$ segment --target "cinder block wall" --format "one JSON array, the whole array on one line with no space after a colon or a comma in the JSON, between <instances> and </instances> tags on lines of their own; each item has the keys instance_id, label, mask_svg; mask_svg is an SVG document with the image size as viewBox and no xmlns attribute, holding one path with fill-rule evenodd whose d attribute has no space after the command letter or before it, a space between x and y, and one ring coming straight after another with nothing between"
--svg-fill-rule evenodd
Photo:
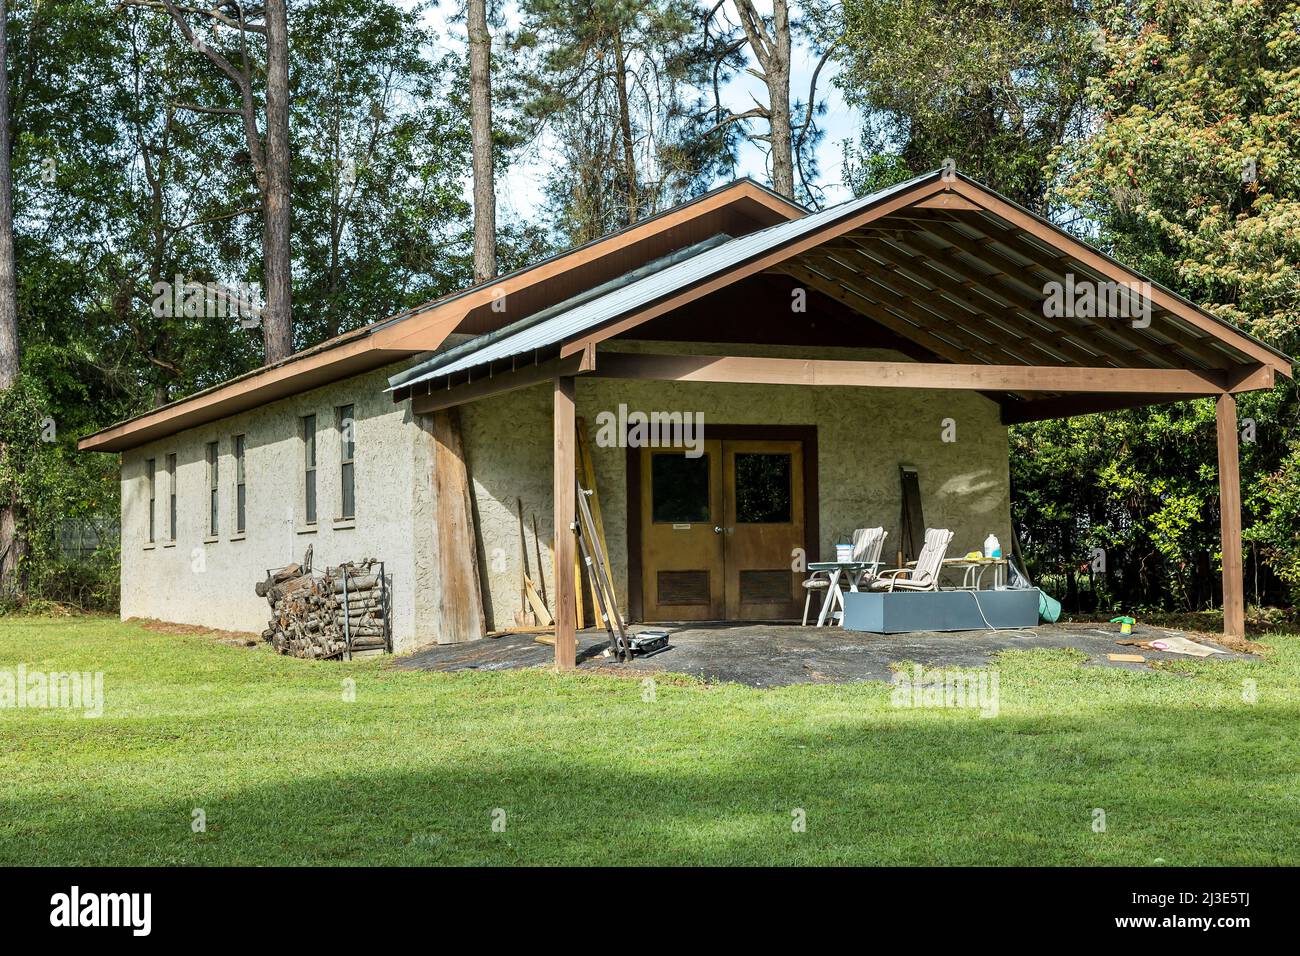
<instances>
[{"instance_id":1,"label":"cinder block wall","mask_svg":"<svg viewBox=\"0 0 1300 956\"><path fill-rule=\"evenodd\" d=\"M587 422L616 587L622 607L627 607L626 449L595 447L597 415L625 403L629 410L704 413L706 424L817 425L818 433L820 556L832 556L834 544L859 527L881 525L889 532L884 556L896 552L901 514L900 463L918 467L926 524L955 531L950 556L980 548L990 531L1010 547L1010 497L1007 429L1000 423L997 405L974 392L653 382L578 378L577 411ZM489 620L495 627L507 626L519 606L520 556L516 498L523 497L529 565L535 582L539 578L531 518L536 513L548 596L552 592L552 454L551 387L542 385L464 406L462 418L483 561L481 568ZM905 361L898 353L877 350L768 348L747 346L741 355ZM737 346L618 341L618 350L737 355ZM955 441L944 442L944 419L953 419Z\"/></svg>"},{"instance_id":2,"label":"cinder block wall","mask_svg":"<svg viewBox=\"0 0 1300 956\"><path fill-rule=\"evenodd\" d=\"M350 378L130 450L122 454L122 618L145 617L240 631L262 631L270 610L253 589L268 569L299 560L312 544L316 568L369 557L381 559L394 579L393 622L395 648L407 649L436 640L430 609L441 599L432 569L433 516L429 490L429 437L410 414L409 403L394 404L384 389L396 366ZM335 408L347 404L355 405L355 520L341 521L340 443ZM305 524L303 457L300 418L311 413L317 417L317 522L314 529ZM236 536L234 435L246 434L246 532ZM219 531L209 536L206 445L213 440L219 445ZM168 542L166 455L177 454L177 540ZM148 545L148 487L145 462L151 457L157 461L155 544Z\"/></svg>"}]
</instances>

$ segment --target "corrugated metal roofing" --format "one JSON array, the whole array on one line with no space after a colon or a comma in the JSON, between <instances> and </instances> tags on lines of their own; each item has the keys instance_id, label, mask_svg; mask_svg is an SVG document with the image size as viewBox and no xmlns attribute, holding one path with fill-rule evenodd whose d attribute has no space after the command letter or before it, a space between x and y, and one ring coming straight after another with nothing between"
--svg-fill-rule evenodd
<instances>
[{"instance_id":1,"label":"corrugated metal roofing","mask_svg":"<svg viewBox=\"0 0 1300 956\"><path fill-rule=\"evenodd\" d=\"M559 344L582 332L590 330L675 292L710 278L763 253L815 231L941 174L937 170L888 188L799 219L781 223L706 250L676 264L538 323L529 317L488 336L482 336L432 358L390 381L389 391Z\"/></svg>"}]
</instances>

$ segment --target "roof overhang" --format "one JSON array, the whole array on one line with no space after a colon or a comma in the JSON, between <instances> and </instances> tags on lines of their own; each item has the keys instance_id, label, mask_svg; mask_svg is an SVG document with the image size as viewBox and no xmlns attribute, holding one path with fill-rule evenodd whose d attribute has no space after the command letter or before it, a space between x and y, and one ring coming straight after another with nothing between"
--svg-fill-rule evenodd
<instances>
[{"instance_id":1,"label":"roof overhang","mask_svg":"<svg viewBox=\"0 0 1300 956\"><path fill-rule=\"evenodd\" d=\"M519 369L581 354L594 355L598 346L760 272L789 276L930 351L943 362L1003 368L1019 366L1084 370L1085 375L1062 375L1056 392L1011 387L1025 376L1009 375L1000 399L1008 421L1032 420L1045 413L1096 410L1161 401L1163 393L1143 391L1141 383L1160 379L1126 372L1187 371L1205 388L1183 396L1270 387L1276 374L1291 377L1292 359L975 182L936 171L879 193L738 239L541 322L522 322L460 347L454 355L432 357L389 385L395 399L425 395L442 408L452 403L456 388L476 381L475 397L490 393L483 380L497 378L501 389ZM1137 289L1148 311L1145 316L1096 318L1051 312L1043 303L1050 284L1067 280ZM1132 383L1127 394L1112 381L1087 386L1089 372L1095 377L1117 376ZM1090 404L1068 399L1096 393L1107 396Z\"/></svg>"}]
</instances>

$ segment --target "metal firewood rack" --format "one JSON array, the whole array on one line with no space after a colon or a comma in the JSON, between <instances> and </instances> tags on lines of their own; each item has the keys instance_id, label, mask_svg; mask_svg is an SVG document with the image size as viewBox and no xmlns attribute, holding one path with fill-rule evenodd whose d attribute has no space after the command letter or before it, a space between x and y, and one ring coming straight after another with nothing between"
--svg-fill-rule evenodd
<instances>
[{"instance_id":1,"label":"metal firewood rack","mask_svg":"<svg viewBox=\"0 0 1300 956\"><path fill-rule=\"evenodd\" d=\"M384 561L375 562L378 567L378 579L380 594L380 606L383 636L383 653L392 653L391 613L391 579L387 575ZM346 647L343 656L345 660L352 660L353 656L352 638L349 614L348 564L344 563L340 567L343 588L342 593L344 638Z\"/></svg>"}]
</instances>

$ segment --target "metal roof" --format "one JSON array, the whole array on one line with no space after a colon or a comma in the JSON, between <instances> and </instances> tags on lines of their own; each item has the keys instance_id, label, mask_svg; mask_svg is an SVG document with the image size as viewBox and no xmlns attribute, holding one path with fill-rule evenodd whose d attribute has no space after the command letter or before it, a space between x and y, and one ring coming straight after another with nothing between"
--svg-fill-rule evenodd
<instances>
[{"instance_id":1,"label":"metal roof","mask_svg":"<svg viewBox=\"0 0 1300 956\"><path fill-rule=\"evenodd\" d=\"M560 314L568 312L583 304L618 290L634 282L729 241L735 238L725 233L719 233L710 238L667 254L614 278L585 290L571 297L500 328L477 336L439 353L436 357L446 364ZM423 381L422 375L426 362L389 377L390 388L386 391L417 381Z\"/></svg>"},{"instance_id":2,"label":"metal roof","mask_svg":"<svg viewBox=\"0 0 1300 956\"><path fill-rule=\"evenodd\" d=\"M764 254L851 217L895 195L942 176L943 170L935 170L876 192L815 213L717 244L719 238L682 250L564 302L447 350L389 379L389 392L559 345L678 292L711 279ZM1260 346L1290 365L1289 356L1153 281L1151 285L1192 308L1224 330ZM1005 202L1043 222L1065 238L1077 239L1013 202L993 193ZM1238 352L1237 344L1212 336L1212 346ZM1149 280L1089 245L1089 249L1141 279ZM1186 320L1169 312L1168 318L1181 328ZM958 173L961 179L989 192L987 188Z\"/></svg>"},{"instance_id":3,"label":"metal roof","mask_svg":"<svg viewBox=\"0 0 1300 956\"><path fill-rule=\"evenodd\" d=\"M765 252L798 239L842 218L855 214L891 196L941 175L941 171L933 171L896 185L795 220L778 224L701 251L683 260L539 322L531 316L489 334L478 337L436 356L389 380L389 391L553 346L689 286L707 280Z\"/></svg>"}]
</instances>

